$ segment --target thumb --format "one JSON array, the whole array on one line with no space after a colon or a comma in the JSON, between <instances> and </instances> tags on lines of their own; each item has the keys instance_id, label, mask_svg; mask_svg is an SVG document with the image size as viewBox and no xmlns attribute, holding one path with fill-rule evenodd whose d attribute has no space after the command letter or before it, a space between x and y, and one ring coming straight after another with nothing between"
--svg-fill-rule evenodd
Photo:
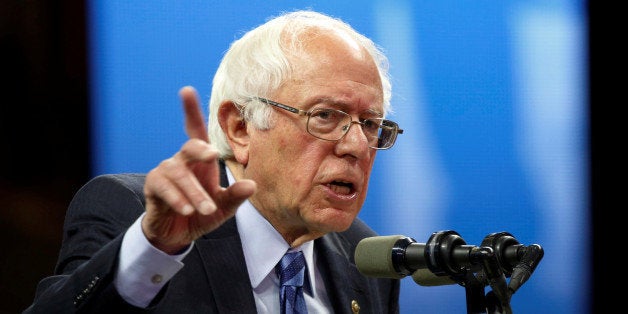
<instances>
[{"instance_id":1,"label":"thumb","mask_svg":"<svg viewBox=\"0 0 628 314\"><path fill-rule=\"evenodd\" d=\"M243 179L234 183L223 191L220 201L220 207L231 209L235 209L247 199L255 193L257 188L256 183L252 180L247 179Z\"/></svg>"}]
</instances>

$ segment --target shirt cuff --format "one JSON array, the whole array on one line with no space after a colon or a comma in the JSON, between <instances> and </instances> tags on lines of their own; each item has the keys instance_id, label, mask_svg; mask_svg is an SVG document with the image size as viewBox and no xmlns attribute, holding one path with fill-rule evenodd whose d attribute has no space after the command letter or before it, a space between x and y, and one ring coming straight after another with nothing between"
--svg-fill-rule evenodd
<instances>
[{"instance_id":1,"label":"shirt cuff","mask_svg":"<svg viewBox=\"0 0 628 314\"><path fill-rule=\"evenodd\" d=\"M141 222L145 214L144 212L126 232L122 241L118 263L118 267L114 279L114 284L117 290L124 300L133 305L144 308L147 307L161 289L184 265L181 261L190 252L193 247L193 243L184 251L180 254L174 255L170 255L152 246L143 233L141 226Z\"/></svg>"}]
</instances>

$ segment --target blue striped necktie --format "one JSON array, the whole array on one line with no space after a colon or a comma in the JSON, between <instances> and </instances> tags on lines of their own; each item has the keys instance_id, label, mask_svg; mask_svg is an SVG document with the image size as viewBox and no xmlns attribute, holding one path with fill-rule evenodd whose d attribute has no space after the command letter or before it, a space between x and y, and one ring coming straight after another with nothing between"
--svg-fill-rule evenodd
<instances>
[{"instance_id":1,"label":"blue striped necktie","mask_svg":"<svg viewBox=\"0 0 628 314\"><path fill-rule=\"evenodd\" d=\"M280 280L280 296L281 314L291 314L296 313L303 314L307 313L305 302L303 295L303 287L305 268L305 260L302 251L296 252L289 252L285 254L275 268L275 270Z\"/></svg>"}]
</instances>

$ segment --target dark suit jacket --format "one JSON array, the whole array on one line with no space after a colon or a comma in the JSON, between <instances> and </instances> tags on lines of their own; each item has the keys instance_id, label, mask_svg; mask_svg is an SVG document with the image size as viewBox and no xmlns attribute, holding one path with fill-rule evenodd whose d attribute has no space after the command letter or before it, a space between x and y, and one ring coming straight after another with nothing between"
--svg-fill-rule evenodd
<instances>
[{"instance_id":1,"label":"dark suit jacket","mask_svg":"<svg viewBox=\"0 0 628 314\"><path fill-rule=\"evenodd\" d=\"M140 174L102 175L93 179L78 191L68 209L64 225L64 237L54 275L43 279L38 284L34 302L24 313L70 313L74 312L103 313L255 313L256 309L239 236L234 217L222 226L196 240L194 248L183 261L185 265L160 292L148 309L140 309L126 303L118 294L112 282L116 267L123 234L144 210L145 201L143 193L145 175ZM376 235L374 231L357 218L347 231L339 233L330 233L315 241L315 249L322 262L319 266L335 313L352 313L351 306L354 299L360 305L360 313L398 313L399 280L370 278L358 273L353 256L357 243L365 237ZM227 179L221 162L221 184L226 187Z\"/></svg>"}]
</instances>

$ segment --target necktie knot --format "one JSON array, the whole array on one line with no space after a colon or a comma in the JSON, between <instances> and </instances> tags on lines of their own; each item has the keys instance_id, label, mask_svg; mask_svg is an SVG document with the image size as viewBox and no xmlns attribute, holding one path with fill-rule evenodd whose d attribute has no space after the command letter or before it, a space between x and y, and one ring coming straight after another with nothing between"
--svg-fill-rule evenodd
<instances>
[{"instance_id":1,"label":"necktie knot","mask_svg":"<svg viewBox=\"0 0 628 314\"><path fill-rule=\"evenodd\" d=\"M300 250L296 252L289 252L285 254L277 265L275 269L280 281L280 296L281 312L282 314L299 313L307 313L305 302L303 295L303 288L305 269L305 259L303 254Z\"/></svg>"},{"instance_id":2,"label":"necktie knot","mask_svg":"<svg viewBox=\"0 0 628 314\"><path fill-rule=\"evenodd\" d=\"M303 286L305 267L305 261L302 251L286 253L278 264L276 270L280 280L280 285L296 286L300 287Z\"/></svg>"}]
</instances>

